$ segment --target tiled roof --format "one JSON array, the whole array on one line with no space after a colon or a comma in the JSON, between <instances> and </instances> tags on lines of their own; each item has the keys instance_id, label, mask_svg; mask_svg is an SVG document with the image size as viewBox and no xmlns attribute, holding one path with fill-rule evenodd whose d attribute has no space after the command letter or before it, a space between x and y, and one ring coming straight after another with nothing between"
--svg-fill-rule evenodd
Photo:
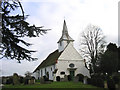
<instances>
[{"instance_id":1,"label":"tiled roof","mask_svg":"<svg viewBox=\"0 0 120 90\"><path fill-rule=\"evenodd\" d=\"M35 69L34 71L35 73L38 69L43 68L48 66L53 65L55 64L57 59L58 59L62 52L60 52L57 50L55 50L55 51L48 55L48 57Z\"/></svg>"}]
</instances>

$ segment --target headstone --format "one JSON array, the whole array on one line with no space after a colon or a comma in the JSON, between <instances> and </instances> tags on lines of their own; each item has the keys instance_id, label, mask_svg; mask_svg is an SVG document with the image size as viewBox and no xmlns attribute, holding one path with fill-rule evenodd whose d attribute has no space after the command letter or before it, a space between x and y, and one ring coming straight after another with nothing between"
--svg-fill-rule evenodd
<instances>
[{"instance_id":1,"label":"headstone","mask_svg":"<svg viewBox=\"0 0 120 90\"><path fill-rule=\"evenodd\" d=\"M2 77L2 84L6 84L7 80L8 79L4 77L3 79Z\"/></svg>"},{"instance_id":2,"label":"headstone","mask_svg":"<svg viewBox=\"0 0 120 90\"><path fill-rule=\"evenodd\" d=\"M13 85L16 85L20 84L19 79L19 77L17 73L14 73L13 78Z\"/></svg>"},{"instance_id":3,"label":"headstone","mask_svg":"<svg viewBox=\"0 0 120 90\"><path fill-rule=\"evenodd\" d=\"M87 84L87 78L89 77L85 76L84 75L83 83L86 84Z\"/></svg>"},{"instance_id":4,"label":"headstone","mask_svg":"<svg viewBox=\"0 0 120 90\"><path fill-rule=\"evenodd\" d=\"M45 83L44 77L41 77L40 79L40 83L43 84Z\"/></svg>"},{"instance_id":5,"label":"headstone","mask_svg":"<svg viewBox=\"0 0 120 90\"><path fill-rule=\"evenodd\" d=\"M73 82L79 82L79 76L75 76L73 80Z\"/></svg>"},{"instance_id":6,"label":"headstone","mask_svg":"<svg viewBox=\"0 0 120 90\"><path fill-rule=\"evenodd\" d=\"M30 78L32 79L29 79L28 83L31 84L35 84L35 78L33 77Z\"/></svg>"},{"instance_id":7,"label":"headstone","mask_svg":"<svg viewBox=\"0 0 120 90\"><path fill-rule=\"evenodd\" d=\"M30 77L28 76L27 75L24 79L24 83L25 85L29 84L29 81Z\"/></svg>"},{"instance_id":8,"label":"headstone","mask_svg":"<svg viewBox=\"0 0 120 90\"><path fill-rule=\"evenodd\" d=\"M60 81L67 82L68 80L68 76L66 75L65 74L63 79L62 77Z\"/></svg>"},{"instance_id":9,"label":"headstone","mask_svg":"<svg viewBox=\"0 0 120 90\"><path fill-rule=\"evenodd\" d=\"M24 83L24 78L22 77L19 78L20 80L19 79L20 83Z\"/></svg>"}]
</instances>

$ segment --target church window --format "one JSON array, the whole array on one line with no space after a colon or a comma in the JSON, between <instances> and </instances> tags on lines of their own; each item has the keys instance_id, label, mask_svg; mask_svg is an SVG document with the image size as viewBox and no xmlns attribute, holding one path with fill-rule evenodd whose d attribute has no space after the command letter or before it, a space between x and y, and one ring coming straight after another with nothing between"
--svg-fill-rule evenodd
<instances>
[{"instance_id":1,"label":"church window","mask_svg":"<svg viewBox=\"0 0 120 90\"><path fill-rule=\"evenodd\" d=\"M38 69L38 79L40 75L40 71Z\"/></svg>"},{"instance_id":2,"label":"church window","mask_svg":"<svg viewBox=\"0 0 120 90\"><path fill-rule=\"evenodd\" d=\"M59 73L62 75L64 75L66 73L63 71Z\"/></svg>"},{"instance_id":3,"label":"church window","mask_svg":"<svg viewBox=\"0 0 120 90\"><path fill-rule=\"evenodd\" d=\"M52 68L51 66L51 70L52 72Z\"/></svg>"},{"instance_id":4,"label":"church window","mask_svg":"<svg viewBox=\"0 0 120 90\"><path fill-rule=\"evenodd\" d=\"M55 71L55 65L53 66L54 68Z\"/></svg>"},{"instance_id":5,"label":"church window","mask_svg":"<svg viewBox=\"0 0 120 90\"><path fill-rule=\"evenodd\" d=\"M41 71L41 77L42 75L42 69Z\"/></svg>"},{"instance_id":6,"label":"church window","mask_svg":"<svg viewBox=\"0 0 120 90\"><path fill-rule=\"evenodd\" d=\"M69 67L73 68L75 66L72 62L70 65L69 63Z\"/></svg>"},{"instance_id":7,"label":"church window","mask_svg":"<svg viewBox=\"0 0 120 90\"><path fill-rule=\"evenodd\" d=\"M54 76L54 72L52 72L52 76Z\"/></svg>"},{"instance_id":8,"label":"church window","mask_svg":"<svg viewBox=\"0 0 120 90\"><path fill-rule=\"evenodd\" d=\"M45 69L45 75L47 72L45 67Z\"/></svg>"}]
</instances>

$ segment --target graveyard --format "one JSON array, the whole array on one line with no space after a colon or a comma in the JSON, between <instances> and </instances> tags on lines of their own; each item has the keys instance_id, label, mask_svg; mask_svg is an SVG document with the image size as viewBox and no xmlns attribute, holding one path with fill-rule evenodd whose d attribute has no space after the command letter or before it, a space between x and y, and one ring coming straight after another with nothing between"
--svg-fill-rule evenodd
<instances>
[{"instance_id":1,"label":"graveyard","mask_svg":"<svg viewBox=\"0 0 120 90\"><path fill-rule=\"evenodd\" d=\"M54 82L47 84L41 84L38 82L34 83L36 84L28 85L23 85L25 84L17 85L10 85L12 84L8 85L4 85L6 86L2 88L97 88L101 90L102 90L104 89L100 88L90 85L86 85L80 82L74 83L76 82Z\"/></svg>"},{"instance_id":2,"label":"graveyard","mask_svg":"<svg viewBox=\"0 0 120 90\"><path fill-rule=\"evenodd\" d=\"M72 81L69 79L68 81L67 78L64 78L63 80L63 78L55 82L53 81L48 80L47 77L40 78L40 80L36 80L33 76L29 76L23 77L19 75L16 73L14 73L13 76L5 77L1 77L3 78L2 80L3 88L100 88L92 85L83 84L83 83L81 80L80 82L78 77L74 78L74 80Z\"/></svg>"},{"instance_id":3,"label":"graveyard","mask_svg":"<svg viewBox=\"0 0 120 90\"><path fill-rule=\"evenodd\" d=\"M28 76L28 75L24 77L21 76L16 73L14 73L13 76L3 77L2 76L2 81L3 87L2 85L3 90L9 88L89 88L101 90L108 90L107 86L106 86L107 84L108 83L99 78L95 78L93 79L87 78L87 80L88 81L84 82L84 76L83 76L80 74L74 77L73 80L68 76L69 77L65 76L64 78L57 78L57 80L55 81L50 80L46 77L45 76L40 78L39 80L36 79L32 76ZM113 83L112 84L113 86Z\"/></svg>"}]
</instances>

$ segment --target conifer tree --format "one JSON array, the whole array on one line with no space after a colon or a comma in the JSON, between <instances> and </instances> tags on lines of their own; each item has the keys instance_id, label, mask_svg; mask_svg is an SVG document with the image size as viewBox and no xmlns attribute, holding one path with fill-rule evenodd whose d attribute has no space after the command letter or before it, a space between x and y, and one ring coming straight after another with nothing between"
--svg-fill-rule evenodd
<instances>
[{"instance_id":1,"label":"conifer tree","mask_svg":"<svg viewBox=\"0 0 120 90\"><path fill-rule=\"evenodd\" d=\"M37 27L34 25L30 25L26 20L26 19L28 16L29 15L24 15L24 11L22 6L20 2L18 1L20 0L11 0L13 1L9 0L5 0L1 2L0 1L1 5L0 3L1 7L1 9L0 13L2 16L1 22L2 28L0 28L0 30L2 37L2 41L0 45L0 47L1 53L0 53L2 57L10 58L11 59L15 59L19 61L20 62L21 60L25 60L32 61L30 60L35 60L38 58L33 58L31 55L32 52L36 52L35 51L29 50L25 48L21 45L18 43L21 43L25 45L26 46L30 46L31 44L24 40L22 40L22 38L27 37L39 37L40 35L47 34L45 33L49 30L47 29L43 29L43 27ZM15 15L12 15L11 12L16 10L19 9L20 9L22 13L23 14L19 14L19 13Z\"/></svg>"}]
</instances>

